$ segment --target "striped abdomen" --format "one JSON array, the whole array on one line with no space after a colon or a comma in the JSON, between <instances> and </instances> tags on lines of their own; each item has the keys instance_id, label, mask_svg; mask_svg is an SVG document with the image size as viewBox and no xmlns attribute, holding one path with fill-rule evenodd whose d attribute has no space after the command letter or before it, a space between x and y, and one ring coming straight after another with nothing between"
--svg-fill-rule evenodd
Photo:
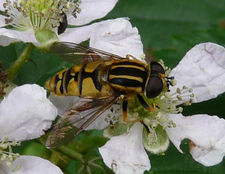
<instances>
[{"instance_id":1,"label":"striped abdomen","mask_svg":"<svg viewBox=\"0 0 225 174\"><path fill-rule=\"evenodd\" d=\"M92 62L88 63L74 66L68 69L62 71L53 76L50 80L46 82L46 86L48 90L57 95L65 95L86 96L94 96L98 93L101 93L103 86L99 81L99 72L102 66L101 62Z\"/></svg>"},{"instance_id":2,"label":"striped abdomen","mask_svg":"<svg viewBox=\"0 0 225 174\"><path fill-rule=\"evenodd\" d=\"M112 64L109 71L108 81L114 90L122 92L124 94L131 92L133 92L140 93L144 91L146 81L147 77L146 69L144 65L135 61L130 61L125 60L127 61L119 61L115 63Z\"/></svg>"}]
</instances>

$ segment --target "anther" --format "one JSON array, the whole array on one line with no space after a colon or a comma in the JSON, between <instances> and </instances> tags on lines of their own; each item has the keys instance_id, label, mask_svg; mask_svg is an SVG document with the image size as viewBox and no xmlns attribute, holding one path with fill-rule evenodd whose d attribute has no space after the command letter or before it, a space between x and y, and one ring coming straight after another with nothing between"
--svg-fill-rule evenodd
<instances>
[{"instance_id":1,"label":"anther","mask_svg":"<svg viewBox=\"0 0 225 174\"><path fill-rule=\"evenodd\" d=\"M193 89L191 88L189 88L189 92L193 92Z\"/></svg>"},{"instance_id":2,"label":"anther","mask_svg":"<svg viewBox=\"0 0 225 174\"><path fill-rule=\"evenodd\" d=\"M177 95L177 98L180 102L182 99L183 98L179 95Z\"/></svg>"},{"instance_id":3,"label":"anther","mask_svg":"<svg viewBox=\"0 0 225 174\"><path fill-rule=\"evenodd\" d=\"M176 92L179 94L181 94L181 92L180 88L177 88Z\"/></svg>"}]
</instances>

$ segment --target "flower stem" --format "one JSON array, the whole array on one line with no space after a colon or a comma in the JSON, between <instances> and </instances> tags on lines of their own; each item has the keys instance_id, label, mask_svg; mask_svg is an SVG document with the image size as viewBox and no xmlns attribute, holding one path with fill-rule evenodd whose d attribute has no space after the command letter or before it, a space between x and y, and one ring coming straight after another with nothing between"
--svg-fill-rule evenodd
<instances>
[{"instance_id":1,"label":"flower stem","mask_svg":"<svg viewBox=\"0 0 225 174\"><path fill-rule=\"evenodd\" d=\"M21 54L14 63L10 66L6 72L9 80L12 82L15 78L19 71L23 65L28 59L30 55L34 48L34 45L32 43L28 43L26 47Z\"/></svg>"},{"instance_id":2,"label":"flower stem","mask_svg":"<svg viewBox=\"0 0 225 174\"><path fill-rule=\"evenodd\" d=\"M58 147L57 150L58 151L59 151L63 153L73 159L77 159L77 160L81 159L83 155L73 150L72 150L69 148L65 146L60 146L62 147Z\"/></svg>"}]
</instances>

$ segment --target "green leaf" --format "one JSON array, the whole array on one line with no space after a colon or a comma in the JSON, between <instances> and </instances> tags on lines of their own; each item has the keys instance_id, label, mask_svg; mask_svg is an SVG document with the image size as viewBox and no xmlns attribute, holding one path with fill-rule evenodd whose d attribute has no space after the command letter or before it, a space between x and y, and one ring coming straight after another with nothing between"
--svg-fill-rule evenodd
<instances>
[{"instance_id":1,"label":"green leaf","mask_svg":"<svg viewBox=\"0 0 225 174\"><path fill-rule=\"evenodd\" d=\"M16 47L20 46L18 45L20 44L11 44L10 46L6 47L4 47L0 46L0 54L1 52L0 59L1 63L2 61L2 66L3 70L5 70L9 67L11 63L15 61L18 55L17 56Z\"/></svg>"},{"instance_id":2,"label":"green leaf","mask_svg":"<svg viewBox=\"0 0 225 174\"><path fill-rule=\"evenodd\" d=\"M17 77L14 81L17 85L20 85L28 83L30 84L35 83L44 86L45 82L52 76L59 71L68 67L72 66L71 64L62 60L55 55L50 53L48 54L40 52L38 49L34 49L29 59L24 65L21 69ZM3 70L6 70L10 65L13 61L15 61L25 47L25 44L19 43L15 43L17 44L12 44L8 47L0 47L0 51L2 54L1 58L0 56L0 61L2 61L3 65Z\"/></svg>"},{"instance_id":3,"label":"green leaf","mask_svg":"<svg viewBox=\"0 0 225 174\"><path fill-rule=\"evenodd\" d=\"M175 34L180 34L187 33L194 30L204 30L208 29L217 28L219 21L225 18L224 8L225 4L225 1L221 0L217 0L213 1L209 0L191 0L185 1L169 0L171 1L163 0L158 1L154 0L147 0L149 1L141 0L138 1L134 0L121 0L117 5L113 11L107 16L110 18L125 17L129 17L132 24L138 28L142 38L145 48L150 47L156 49L169 48L173 48L173 43L170 37ZM192 39L196 39L195 37Z\"/></svg>"}]
</instances>

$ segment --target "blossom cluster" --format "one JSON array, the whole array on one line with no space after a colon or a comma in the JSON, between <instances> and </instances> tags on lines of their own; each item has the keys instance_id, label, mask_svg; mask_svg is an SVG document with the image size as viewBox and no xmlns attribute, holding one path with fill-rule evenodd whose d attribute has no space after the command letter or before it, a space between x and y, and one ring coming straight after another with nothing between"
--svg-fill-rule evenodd
<instances>
[{"instance_id":1,"label":"blossom cluster","mask_svg":"<svg viewBox=\"0 0 225 174\"><path fill-rule=\"evenodd\" d=\"M90 38L92 34L95 29L96 24L86 25L92 21L103 17L110 11L111 11L117 2L117 0L109 0L105 1L99 0L94 0L90 1L88 0L76 1L70 0L66 1L60 0L49 0L45 1L39 0L30 1L24 0L20 1L14 0L0 0L0 10L5 13L2 16L0 13L0 45L5 46L9 45L11 43L21 41L27 43L29 42L34 44L39 47L44 47L49 44L56 41L64 42L62 41L80 43ZM66 25L62 27L67 29L62 33L58 33L58 27L61 25ZM67 28L67 25L73 26L71 28ZM64 15L67 17L65 22L65 17L61 17Z\"/></svg>"},{"instance_id":2,"label":"blossom cluster","mask_svg":"<svg viewBox=\"0 0 225 174\"><path fill-rule=\"evenodd\" d=\"M190 50L186 54L177 66L171 70L170 75L175 77L177 84L170 88L170 92L160 95L153 101L160 107L155 113L149 113L143 112L143 108L138 107L132 109L136 112L138 118L144 118L144 123L149 127L151 134L150 136L146 134L145 128L141 123L136 123L123 134L115 136L114 132L109 129L105 130L104 135L111 138L104 146L99 148L101 154L105 163L108 167L112 168L115 173L142 173L146 170L149 170L151 166L150 161L144 149L152 153L158 154L166 151L170 140L181 153L184 153L180 148L182 140L186 139L190 140L190 152L194 160L195 160L205 166L212 166L221 162L225 154L225 137L223 133L225 129L225 120L217 116L213 116L205 114L199 114L188 116L181 115L182 110L179 106L182 104L186 104L197 103L214 98L225 92L224 84L225 74L224 76L225 66L225 48L213 43L202 43L197 45Z\"/></svg>"},{"instance_id":3,"label":"blossom cluster","mask_svg":"<svg viewBox=\"0 0 225 174\"><path fill-rule=\"evenodd\" d=\"M217 44L208 42L199 44L190 49L176 67L171 70L164 65L163 61L159 61L166 71L166 76L175 78L170 87L170 91L161 93L158 97L151 99L145 98L146 102L151 105L155 104L157 107L154 112L148 112L138 103L136 98L129 102L128 117L142 122L126 123L121 122L121 112L117 105L113 106L114 111L107 110L86 129L105 129L103 135L111 140L98 149L105 164L117 174L134 173L143 173L151 168L151 163L146 151L157 154L167 151L170 141L182 153L180 146L184 139L188 139L190 143L190 152L194 160L205 166L212 166L220 163L225 155L225 120L215 115L200 114L183 116L181 104L188 105L212 99L225 92L225 48ZM20 0L6 1L0 0L0 10L5 14L0 16L0 46L7 46L11 43L21 41L26 43L30 42L39 47L44 47L56 41L60 42L64 41L68 42L79 43L89 39L90 46L102 50L124 57L129 54L134 56L141 61L145 61L140 58L143 54L143 45L137 28L132 26L128 18L118 18L85 25L104 16L116 5L117 0L93 0L71 1L49 0L44 2L38 0L30 1ZM57 115L61 115L77 101L78 97L60 97L51 96L47 98L46 90L36 84L30 85L26 84L15 88L0 102L0 149L1 153L0 172L9 173L12 169L21 168L17 173L24 173L42 171L42 173L63 173L60 169L50 162L38 157L14 154L10 149L8 153L4 150L20 144L19 142L38 138L44 134L44 130L48 130ZM116 117L118 122L113 121L113 129L109 126L108 115L112 118ZM61 32L57 31L61 24L66 29ZM67 25L74 26L67 29Z\"/></svg>"}]
</instances>

